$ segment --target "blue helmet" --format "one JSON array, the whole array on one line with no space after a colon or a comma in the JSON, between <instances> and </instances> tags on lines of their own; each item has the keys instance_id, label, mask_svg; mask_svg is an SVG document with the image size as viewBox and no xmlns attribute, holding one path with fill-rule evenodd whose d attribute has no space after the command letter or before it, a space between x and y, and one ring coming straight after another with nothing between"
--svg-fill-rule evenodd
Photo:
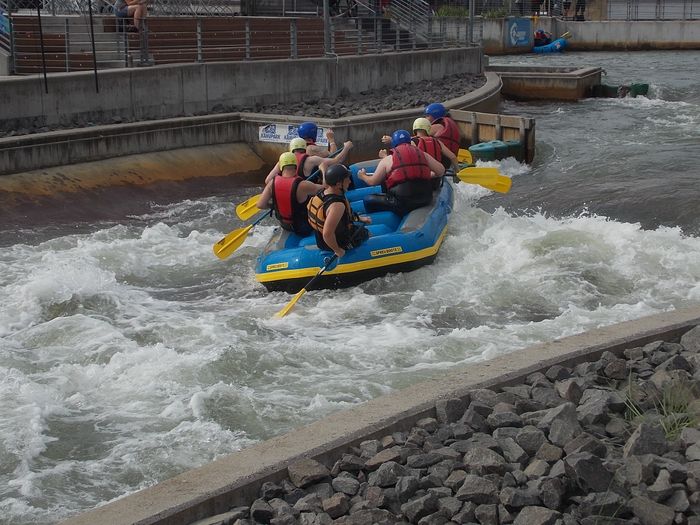
<instances>
[{"instance_id":1,"label":"blue helmet","mask_svg":"<svg viewBox=\"0 0 700 525\"><path fill-rule=\"evenodd\" d=\"M392 148L396 148L399 145L403 144L407 144L411 142L411 136L409 132L405 130L400 130L393 131L391 142Z\"/></svg>"},{"instance_id":2,"label":"blue helmet","mask_svg":"<svg viewBox=\"0 0 700 525\"><path fill-rule=\"evenodd\" d=\"M440 103L430 103L425 109L425 114L437 119L444 117L447 113L446 107Z\"/></svg>"},{"instance_id":3,"label":"blue helmet","mask_svg":"<svg viewBox=\"0 0 700 525\"><path fill-rule=\"evenodd\" d=\"M312 122L304 122L299 126L298 130L298 134L300 138L314 140L317 138L318 128L316 124Z\"/></svg>"}]
</instances>

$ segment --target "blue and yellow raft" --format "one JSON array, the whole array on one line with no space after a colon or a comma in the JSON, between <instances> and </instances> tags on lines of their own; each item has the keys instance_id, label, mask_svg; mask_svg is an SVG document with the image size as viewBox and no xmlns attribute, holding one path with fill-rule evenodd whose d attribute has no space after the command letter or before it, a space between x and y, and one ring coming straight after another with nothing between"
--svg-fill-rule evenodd
<instances>
[{"instance_id":1,"label":"blue and yellow raft","mask_svg":"<svg viewBox=\"0 0 700 525\"><path fill-rule=\"evenodd\" d=\"M448 220L453 207L454 197L452 183L445 177L442 186L434 192L431 205L413 211L403 217L389 211L371 213L372 223L367 226L371 237L360 246L347 251L335 267L323 273L312 288L339 288L351 286L390 273L410 271L430 263L435 259L446 234ZM256 279L270 291L298 292L314 277L325 264L324 259L332 256L331 252L318 250L314 235L302 237L278 227L258 258L256 266ZM378 161L353 164L350 168L353 178L354 189L345 194L356 213L365 214L363 196L382 192L379 186L367 187L357 176L357 171L364 166L370 173Z\"/></svg>"}]
</instances>

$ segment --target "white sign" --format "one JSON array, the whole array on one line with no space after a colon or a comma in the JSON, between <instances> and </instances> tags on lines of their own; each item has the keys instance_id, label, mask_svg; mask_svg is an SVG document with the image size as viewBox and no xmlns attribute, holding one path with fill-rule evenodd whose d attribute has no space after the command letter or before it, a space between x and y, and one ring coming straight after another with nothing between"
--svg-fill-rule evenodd
<instances>
[{"instance_id":1,"label":"white sign","mask_svg":"<svg viewBox=\"0 0 700 525\"><path fill-rule=\"evenodd\" d=\"M293 139L298 137L298 124L272 123L259 127L259 140L262 142L288 143ZM319 127L316 140L316 143L323 146L327 146L328 144L324 129Z\"/></svg>"}]
</instances>

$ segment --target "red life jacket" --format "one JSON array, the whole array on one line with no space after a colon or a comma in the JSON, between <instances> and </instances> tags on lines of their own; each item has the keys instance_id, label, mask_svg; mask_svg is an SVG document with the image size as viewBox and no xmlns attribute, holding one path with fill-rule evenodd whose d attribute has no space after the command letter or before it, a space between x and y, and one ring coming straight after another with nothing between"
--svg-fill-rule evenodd
<instances>
[{"instance_id":1,"label":"red life jacket","mask_svg":"<svg viewBox=\"0 0 700 525\"><path fill-rule=\"evenodd\" d=\"M296 175L304 179L306 178L304 171L304 163L309 156L305 151L295 151L294 154L296 158L297 162L297 166Z\"/></svg>"},{"instance_id":2,"label":"red life jacket","mask_svg":"<svg viewBox=\"0 0 700 525\"><path fill-rule=\"evenodd\" d=\"M430 155L439 162L442 162L442 152L439 141L432 137L417 137L413 137L414 142L417 142L416 145L420 150Z\"/></svg>"},{"instance_id":3,"label":"red life jacket","mask_svg":"<svg viewBox=\"0 0 700 525\"><path fill-rule=\"evenodd\" d=\"M426 158L422 151L412 144L401 144L393 149L391 170L387 177L385 182L387 189L410 180L419 180L423 179L428 180L431 178L431 171Z\"/></svg>"},{"instance_id":4,"label":"red life jacket","mask_svg":"<svg viewBox=\"0 0 700 525\"><path fill-rule=\"evenodd\" d=\"M460 147L460 133L457 125L454 120L446 116L434 121L434 124L441 124L444 128L433 136L439 139L451 152L457 155Z\"/></svg>"},{"instance_id":5,"label":"red life jacket","mask_svg":"<svg viewBox=\"0 0 700 525\"><path fill-rule=\"evenodd\" d=\"M294 228L295 217L298 217L300 208L305 213L305 204L299 204L296 197L296 193L299 183L304 180L299 176L291 177L285 177L278 175L273 179L272 196L275 215L280 222L283 228L292 231Z\"/></svg>"}]
</instances>

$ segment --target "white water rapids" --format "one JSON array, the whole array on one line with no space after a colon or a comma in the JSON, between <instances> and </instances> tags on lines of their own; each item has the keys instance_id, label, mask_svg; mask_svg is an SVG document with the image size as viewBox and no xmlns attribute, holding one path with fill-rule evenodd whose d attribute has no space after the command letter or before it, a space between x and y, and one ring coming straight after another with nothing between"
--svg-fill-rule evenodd
<instances>
[{"instance_id":1,"label":"white water rapids","mask_svg":"<svg viewBox=\"0 0 700 525\"><path fill-rule=\"evenodd\" d=\"M620 215L600 212L586 195L600 173L643 189L643 181L671 165L669 158L649 155L627 174L618 162L631 143L649 151L655 145L643 138L668 134L667 120L687 126L677 137L697 146L667 172L665 184L673 187L675 174L698 173L698 99L695 91L681 105L663 98L589 101L576 105L511 105L506 108L521 115L532 110L538 119L538 157L532 167L508 160L493 164L514 179L512 196L499 196L474 186L457 184L455 207L446 240L435 263L411 273L387 276L347 290L307 292L289 316L281 320L272 317L292 296L282 293L268 294L254 279L254 258L273 231L273 221L264 222L234 255L223 262L212 256L211 245L235 227L233 205L259 189L152 206L142 214L89 225L37 226L38 233L12 232L19 241L0 245L0 523L50 523L152 484L261 440L449 369L592 328L700 302L700 237L691 227L700 215L694 195L677 195L675 203L697 213L673 224L641 226L651 218L643 196L630 203L620 195ZM654 133L642 128L620 140L614 129L590 140L577 115L595 112L612 119L628 118L631 103L639 113L660 107L657 114L639 116ZM562 205L549 190L558 183ZM674 88L670 85L656 84L657 92Z\"/></svg>"}]
</instances>

